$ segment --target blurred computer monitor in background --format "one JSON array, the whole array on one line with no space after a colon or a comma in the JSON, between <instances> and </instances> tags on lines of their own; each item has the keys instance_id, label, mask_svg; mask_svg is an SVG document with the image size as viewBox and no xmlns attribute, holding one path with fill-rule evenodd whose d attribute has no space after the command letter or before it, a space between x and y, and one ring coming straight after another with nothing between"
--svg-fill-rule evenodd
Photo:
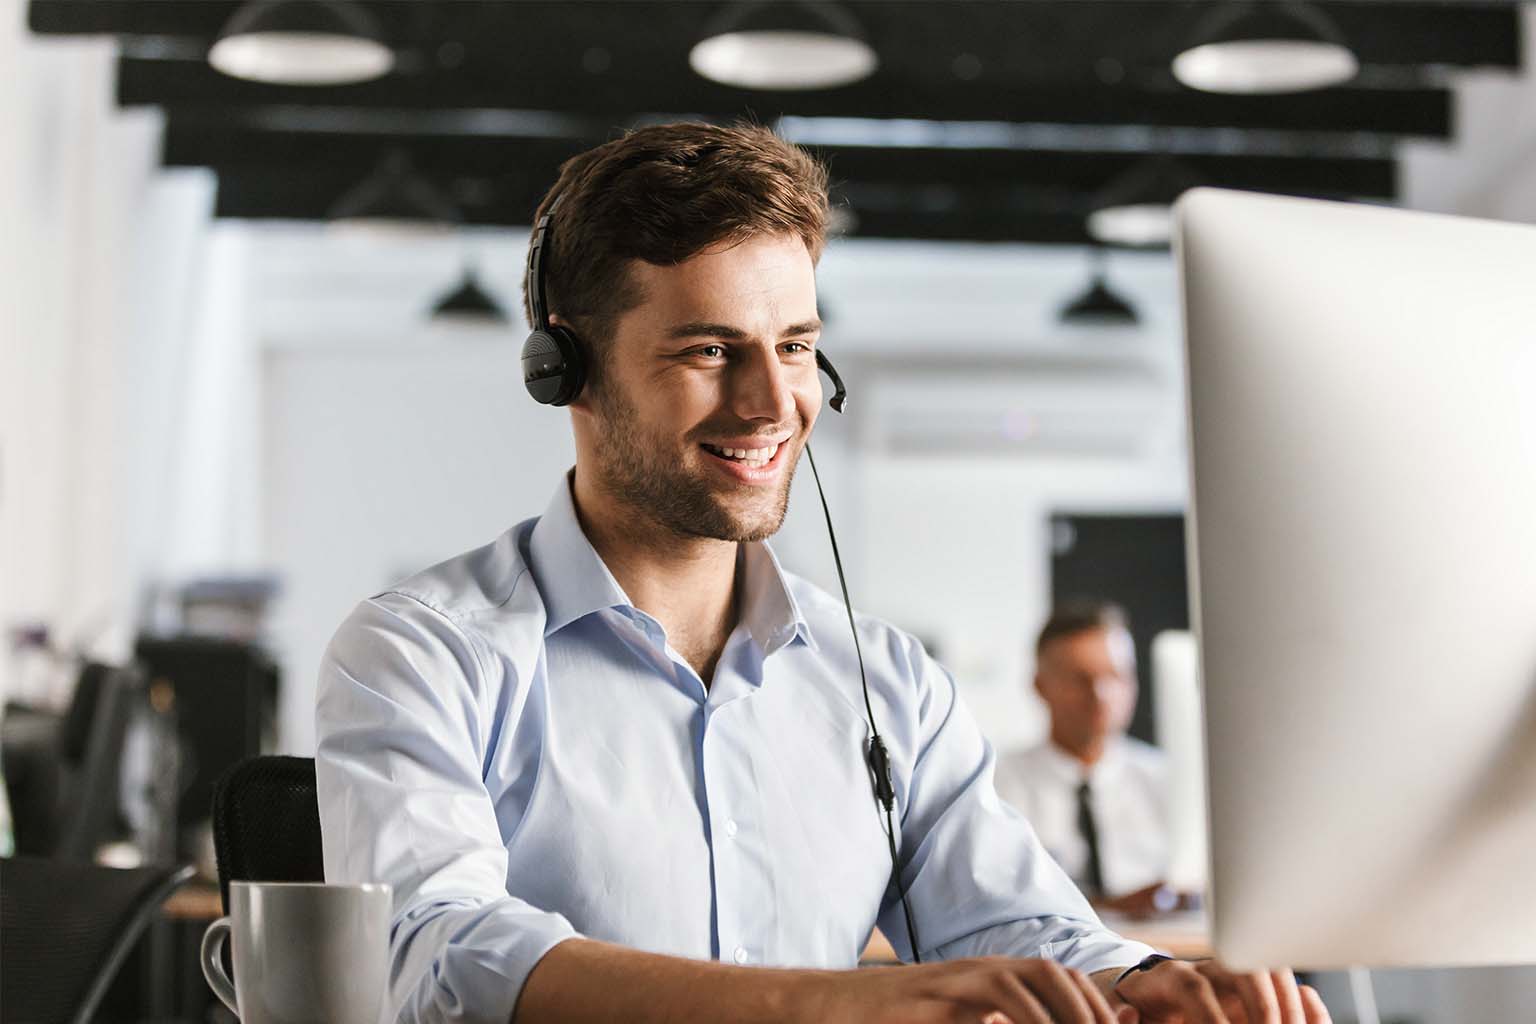
<instances>
[{"instance_id":1,"label":"blurred computer monitor in background","mask_svg":"<svg viewBox=\"0 0 1536 1024\"><path fill-rule=\"evenodd\" d=\"M1220 955L1239 967L1536 963L1536 400L1536 228L1360 206L1199 189L1179 201L1176 245L1184 299L1192 450L1191 591L1203 673L1210 788L1214 941Z\"/></svg>"}]
</instances>

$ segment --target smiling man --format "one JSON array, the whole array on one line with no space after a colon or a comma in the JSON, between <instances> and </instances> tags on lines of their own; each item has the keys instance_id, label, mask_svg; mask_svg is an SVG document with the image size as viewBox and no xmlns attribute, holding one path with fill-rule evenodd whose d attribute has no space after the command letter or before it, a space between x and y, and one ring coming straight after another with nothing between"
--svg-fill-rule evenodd
<instances>
[{"instance_id":1,"label":"smiling man","mask_svg":"<svg viewBox=\"0 0 1536 1024\"><path fill-rule=\"evenodd\" d=\"M677 124L643 129L567 161L539 213L551 325L573 332L586 373L569 404L578 458L543 515L361 603L336 634L320 670L317 766L327 879L394 886L390 1006L399 1021L565 1022L1010 1020L1015 1024L1105 1024L1117 1020L1314 1024L1328 1015L1288 973L1232 974L1214 965L1143 961L1152 951L1108 932L1031 831L992 791L993 755L946 674L911 637L871 617L857 618L858 649L842 603L781 568L765 541L783 522L793 471L821 408L814 268L825 244L826 170L764 128ZM870 714L889 745L897 824L895 873L866 761ZM916 966L849 971L876 924Z\"/></svg>"}]
</instances>

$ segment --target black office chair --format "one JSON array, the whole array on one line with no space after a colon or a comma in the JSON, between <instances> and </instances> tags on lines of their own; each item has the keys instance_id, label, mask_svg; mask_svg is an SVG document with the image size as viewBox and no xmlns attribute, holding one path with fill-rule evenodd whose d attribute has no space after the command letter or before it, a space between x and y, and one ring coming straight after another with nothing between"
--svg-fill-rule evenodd
<instances>
[{"instance_id":1,"label":"black office chair","mask_svg":"<svg viewBox=\"0 0 1536 1024\"><path fill-rule=\"evenodd\" d=\"M90 861L99 845L113 837L119 804L121 765L125 740L134 702L142 693L142 674L135 666L115 667L90 662L83 667L71 705L62 722L60 732L60 755L72 772L71 799L61 818L54 857Z\"/></svg>"},{"instance_id":2,"label":"black office chair","mask_svg":"<svg viewBox=\"0 0 1536 1024\"><path fill-rule=\"evenodd\" d=\"M314 759L286 756L259 756L242 761L226 771L214 784L212 816L214 844L221 891L226 912L229 907L229 883L234 880L315 882L324 881L323 864Z\"/></svg>"},{"instance_id":3,"label":"black office chair","mask_svg":"<svg viewBox=\"0 0 1536 1024\"><path fill-rule=\"evenodd\" d=\"M142 692L142 675L135 666L117 667L88 662L82 665L69 707L63 715L23 708L8 709L4 732L5 775L10 786L18 853L84 861L92 860L97 847L112 838L116 830L123 748L129 723Z\"/></svg>"},{"instance_id":4,"label":"black office chair","mask_svg":"<svg viewBox=\"0 0 1536 1024\"><path fill-rule=\"evenodd\" d=\"M85 863L30 857L0 858L0 990L3 994L4 1020L42 1024L85 1024L92 1020L112 980L163 901L195 873L191 864L119 870Z\"/></svg>"}]
</instances>

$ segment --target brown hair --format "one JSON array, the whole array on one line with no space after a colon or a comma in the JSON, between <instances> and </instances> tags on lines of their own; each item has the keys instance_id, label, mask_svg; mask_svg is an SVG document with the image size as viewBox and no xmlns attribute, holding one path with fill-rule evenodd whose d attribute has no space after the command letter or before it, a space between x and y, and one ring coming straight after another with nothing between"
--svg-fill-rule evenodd
<instances>
[{"instance_id":1,"label":"brown hair","mask_svg":"<svg viewBox=\"0 0 1536 1024\"><path fill-rule=\"evenodd\" d=\"M548 311L573 327L590 351L589 380L594 382L619 317L645 300L628 273L628 262L636 259L659 265L678 264L709 248L767 234L793 234L803 239L814 266L825 245L828 209L826 168L814 157L760 125L743 122L730 127L703 123L673 123L644 127L567 160L534 215L536 225L557 195L562 198L551 225L543 256ZM526 271L523 290L525 316L533 322Z\"/></svg>"},{"instance_id":2,"label":"brown hair","mask_svg":"<svg viewBox=\"0 0 1536 1024\"><path fill-rule=\"evenodd\" d=\"M1127 617L1121 606L1106 601L1086 600L1077 600L1062 605L1054 610L1038 635L1035 647L1037 658L1048 644L1057 639L1096 629L1130 628Z\"/></svg>"}]
</instances>

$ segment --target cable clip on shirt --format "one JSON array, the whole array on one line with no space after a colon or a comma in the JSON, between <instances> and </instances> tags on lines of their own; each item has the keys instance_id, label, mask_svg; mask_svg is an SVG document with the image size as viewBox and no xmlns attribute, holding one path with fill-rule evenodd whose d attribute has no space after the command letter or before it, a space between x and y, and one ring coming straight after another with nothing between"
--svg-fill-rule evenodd
<instances>
[{"instance_id":1,"label":"cable clip on shirt","mask_svg":"<svg viewBox=\"0 0 1536 1024\"><path fill-rule=\"evenodd\" d=\"M895 794L890 772L889 755L882 738L878 734L871 740L867 753L867 763L871 772L875 793L879 802L888 812L893 809Z\"/></svg>"}]
</instances>

